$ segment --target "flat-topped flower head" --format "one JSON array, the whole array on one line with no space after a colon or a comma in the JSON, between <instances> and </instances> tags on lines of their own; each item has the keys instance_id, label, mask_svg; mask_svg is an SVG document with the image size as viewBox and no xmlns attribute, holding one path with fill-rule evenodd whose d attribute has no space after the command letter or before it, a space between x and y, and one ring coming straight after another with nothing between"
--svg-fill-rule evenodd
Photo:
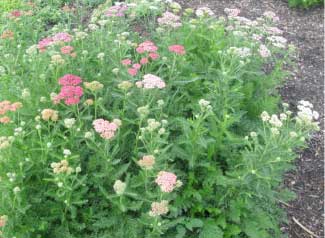
<instances>
[{"instance_id":1,"label":"flat-topped flower head","mask_svg":"<svg viewBox=\"0 0 325 238\"><path fill-rule=\"evenodd\" d=\"M44 109L41 113L42 119L46 121L50 121L50 120L55 122L56 121L58 120L58 111L56 111L52 109Z\"/></svg>"},{"instance_id":2,"label":"flat-topped flower head","mask_svg":"<svg viewBox=\"0 0 325 238\"><path fill-rule=\"evenodd\" d=\"M74 47L70 46L63 46L60 50L62 54L70 55L73 51L74 49Z\"/></svg>"},{"instance_id":3,"label":"flat-topped flower head","mask_svg":"<svg viewBox=\"0 0 325 238\"><path fill-rule=\"evenodd\" d=\"M83 94L83 89L79 86L73 86L67 85L69 86L63 86L61 89L60 93L56 96L54 101L57 103L61 101L59 100L64 100L65 104L68 105L74 105L79 103L80 102L80 98Z\"/></svg>"},{"instance_id":4,"label":"flat-topped flower head","mask_svg":"<svg viewBox=\"0 0 325 238\"><path fill-rule=\"evenodd\" d=\"M142 168L147 170L151 170L153 167L155 163L155 157L152 155L147 155L143 156L141 160L138 161L138 165Z\"/></svg>"},{"instance_id":5,"label":"flat-topped flower head","mask_svg":"<svg viewBox=\"0 0 325 238\"><path fill-rule=\"evenodd\" d=\"M41 52L46 50L47 47L55 43L54 42L54 41L52 37L47 37L39 41L37 47Z\"/></svg>"},{"instance_id":6,"label":"flat-topped flower head","mask_svg":"<svg viewBox=\"0 0 325 238\"><path fill-rule=\"evenodd\" d=\"M53 42L71 42L72 40L72 36L69 34L65 32L60 32L56 34L51 38L55 41Z\"/></svg>"},{"instance_id":7,"label":"flat-topped flower head","mask_svg":"<svg viewBox=\"0 0 325 238\"><path fill-rule=\"evenodd\" d=\"M113 186L113 188L117 195L122 195L124 192L126 188L126 183L125 183L120 180L116 180Z\"/></svg>"},{"instance_id":8,"label":"flat-topped flower head","mask_svg":"<svg viewBox=\"0 0 325 238\"><path fill-rule=\"evenodd\" d=\"M102 119L97 119L93 121L93 125L96 132L98 132L102 138L106 139L110 139L114 137L117 130L119 126L118 123L114 122L110 122L106 120Z\"/></svg>"},{"instance_id":9,"label":"flat-topped flower head","mask_svg":"<svg viewBox=\"0 0 325 238\"><path fill-rule=\"evenodd\" d=\"M182 24L180 21L180 17L172 13L167 11L168 12L163 13L162 17L158 18L157 20L159 25L162 26L168 27L177 28L183 25Z\"/></svg>"},{"instance_id":10,"label":"flat-topped flower head","mask_svg":"<svg viewBox=\"0 0 325 238\"><path fill-rule=\"evenodd\" d=\"M69 166L69 162L66 160L61 160L60 162L56 163L54 162L50 164L52 165L50 165L53 170L53 173L58 174L63 173L70 174L74 171L72 170L74 169Z\"/></svg>"},{"instance_id":11,"label":"flat-topped flower head","mask_svg":"<svg viewBox=\"0 0 325 238\"><path fill-rule=\"evenodd\" d=\"M89 89L89 90L94 92L103 89L104 85L97 81L94 81L90 82L84 82L84 84L85 88Z\"/></svg>"},{"instance_id":12,"label":"flat-topped flower head","mask_svg":"<svg viewBox=\"0 0 325 238\"><path fill-rule=\"evenodd\" d=\"M140 44L139 45L136 49L136 51L140 54L142 54L146 52L150 53L151 52L155 52L159 49L158 48L153 42L149 41L146 41Z\"/></svg>"},{"instance_id":13,"label":"flat-topped flower head","mask_svg":"<svg viewBox=\"0 0 325 238\"><path fill-rule=\"evenodd\" d=\"M121 61L122 65L128 66L126 65L131 65L132 63L131 59L125 59Z\"/></svg>"},{"instance_id":14,"label":"flat-topped flower head","mask_svg":"<svg viewBox=\"0 0 325 238\"><path fill-rule=\"evenodd\" d=\"M142 87L146 89L152 89L157 88L161 89L166 87L166 85L164 81L159 77L151 74L147 74L143 76L143 80L138 82L137 86L140 87Z\"/></svg>"},{"instance_id":15,"label":"flat-topped flower head","mask_svg":"<svg viewBox=\"0 0 325 238\"><path fill-rule=\"evenodd\" d=\"M209 16L213 16L215 15L213 11L210 8L206 7L200 7L202 8L198 8L195 13L196 15L196 16L200 17Z\"/></svg>"},{"instance_id":16,"label":"flat-topped flower head","mask_svg":"<svg viewBox=\"0 0 325 238\"><path fill-rule=\"evenodd\" d=\"M270 51L266 46L262 44L259 48L259 50L258 50L260 55L261 55L262 58L266 58L271 56L271 52Z\"/></svg>"},{"instance_id":17,"label":"flat-topped flower head","mask_svg":"<svg viewBox=\"0 0 325 238\"><path fill-rule=\"evenodd\" d=\"M20 102L11 103L10 101L6 100L0 102L0 115L4 115L5 114L9 111L14 112L22 107L22 103Z\"/></svg>"},{"instance_id":18,"label":"flat-topped flower head","mask_svg":"<svg viewBox=\"0 0 325 238\"><path fill-rule=\"evenodd\" d=\"M151 205L151 211L149 213L150 216L154 217L164 215L168 213L169 211L168 205L168 201L167 200L163 200L160 202L153 202Z\"/></svg>"},{"instance_id":19,"label":"flat-topped flower head","mask_svg":"<svg viewBox=\"0 0 325 238\"><path fill-rule=\"evenodd\" d=\"M112 6L106 11L105 15L109 17L121 17L125 16L125 12L128 10L128 6L125 4L119 4L121 5Z\"/></svg>"},{"instance_id":20,"label":"flat-topped flower head","mask_svg":"<svg viewBox=\"0 0 325 238\"><path fill-rule=\"evenodd\" d=\"M44 52L48 46L50 46L57 43L64 42L71 42L72 40L72 36L69 34L64 32L60 32L51 37L47 37L42 39L38 42L37 48L42 52Z\"/></svg>"},{"instance_id":21,"label":"flat-topped flower head","mask_svg":"<svg viewBox=\"0 0 325 238\"><path fill-rule=\"evenodd\" d=\"M63 86L74 86L79 85L82 81L80 77L72 74L67 74L65 75L59 79L59 84Z\"/></svg>"},{"instance_id":22,"label":"flat-topped flower head","mask_svg":"<svg viewBox=\"0 0 325 238\"><path fill-rule=\"evenodd\" d=\"M160 171L155 181L159 186L161 190L162 191L167 193L171 192L175 189L177 182L177 176L173 173L164 171Z\"/></svg>"},{"instance_id":23,"label":"flat-topped flower head","mask_svg":"<svg viewBox=\"0 0 325 238\"><path fill-rule=\"evenodd\" d=\"M186 52L184 46L180 45L172 45L168 47L169 51L175 53L179 55L184 55Z\"/></svg>"}]
</instances>

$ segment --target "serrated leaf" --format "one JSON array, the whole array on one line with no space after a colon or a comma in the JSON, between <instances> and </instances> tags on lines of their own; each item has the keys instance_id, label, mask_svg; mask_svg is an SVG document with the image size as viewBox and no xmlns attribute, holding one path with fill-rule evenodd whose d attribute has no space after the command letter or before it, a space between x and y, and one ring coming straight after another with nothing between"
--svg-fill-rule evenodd
<instances>
[{"instance_id":1,"label":"serrated leaf","mask_svg":"<svg viewBox=\"0 0 325 238\"><path fill-rule=\"evenodd\" d=\"M209 221L205 222L202 231L200 233L199 238L223 238L223 232L219 226L212 220L207 220Z\"/></svg>"},{"instance_id":2,"label":"serrated leaf","mask_svg":"<svg viewBox=\"0 0 325 238\"><path fill-rule=\"evenodd\" d=\"M194 219L190 219L190 220L184 223L186 228L191 231L194 229L192 228L199 228L203 226L203 224L202 220L195 218Z\"/></svg>"}]
</instances>

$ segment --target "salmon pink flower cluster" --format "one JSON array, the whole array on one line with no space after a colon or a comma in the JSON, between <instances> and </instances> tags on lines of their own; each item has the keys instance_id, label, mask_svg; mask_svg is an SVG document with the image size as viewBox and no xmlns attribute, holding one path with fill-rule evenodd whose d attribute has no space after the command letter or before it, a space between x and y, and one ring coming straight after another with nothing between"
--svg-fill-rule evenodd
<instances>
[{"instance_id":1,"label":"salmon pink flower cluster","mask_svg":"<svg viewBox=\"0 0 325 238\"><path fill-rule=\"evenodd\" d=\"M93 124L95 131L99 133L101 137L108 140L114 137L116 132L119 127L118 123L114 122L110 122L107 120L101 119L97 119L93 121Z\"/></svg>"},{"instance_id":2,"label":"salmon pink flower cluster","mask_svg":"<svg viewBox=\"0 0 325 238\"><path fill-rule=\"evenodd\" d=\"M1 216L0 217L0 228L5 226L7 222L7 218L8 220L7 216L3 215Z\"/></svg>"},{"instance_id":3,"label":"salmon pink flower cluster","mask_svg":"<svg viewBox=\"0 0 325 238\"><path fill-rule=\"evenodd\" d=\"M143 76L143 80L141 81L136 82L136 86L139 88L152 89L157 88L161 89L166 87L166 85L164 81L159 77L152 74L147 74Z\"/></svg>"},{"instance_id":4,"label":"salmon pink flower cluster","mask_svg":"<svg viewBox=\"0 0 325 238\"><path fill-rule=\"evenodd\" d=\"M153 167L155 163L155 157L152 155L147 155L143 156L141 160L138 161L138 165L144 169L149 170L151 170Z\"/></svg>"},{"instance_id":5,"label":"salmon pink flower cluster","mask_svg":"<svg viewBox=\"0 0 325 238\"><path fill-rule=\"evenodd\" d=\"M4 115L9 111L14 112L21 108L22 107L22 103L18 102L12 103L10 101L6 100L0 102L0 115ZM4 116L0 118L0 123L1 123L5 124L10 122L11 121L10 117L6 116Z\"/></svg>"},{"instance_id":6,"label":"salmon pink flower cluster","mask_svg":"<svg viewBox=\"0 0 325 238\"><path fill-rule=\"evenodd\" d=\"M60 92L54 99L54 103L58 103L62 100L64 100L65 104L68 105L72 105L77 104L80 102L80 98L83 94L83 90L82 87L78 86L82 82L81 78L75 75L71 74L66 74L68 75L65 75L59 79L59 83L62 87Z\"/></svg>"},{"instance_id":7,"label":"salmon pink flower cluster","mask_svg":"<svg viewBox=\"0 0 325 238\"><path fill-rule=\"evenodd\" d=\"M167 193L171 192L176 188L177 184L177 176L173 173L164 171L160 171L157 176L156 180L155 181L162 191Z\"/></svg>"},{"instance_id":8,"label":"salmon pink flower cluster","mask_svg":"<svg viewBox=\"0 0 325 238\"><path fill-rule=\"evenodd\" d=\"M72 57L76 57L76 53L74 52L72 51L74 51L74 47L67 45L69 46L64 46L60 49L62 54L66 55L70 55Z\"/></svg>"},{"instance_id":9,"label":"salmon pink flower cluster","mask_svg":"<svg viewBox=\"0 0 325 238\"><path fill-rule=\"evenodd\" d=\"M186 52L184 46L180 45L173 45L169 46L169 51L175 53L179 55L183 55L187 53Z\"/></svg>"},{"instance_id":10,"label":"salmon pink flower cluster","mask_svg":"<svg viewBox=\"0 0 325 238\"><path fill-rule=\"evenodd\" d=\"M7 30L3 31L3 32L0 37L2 39L10 39L10 40L14 39L14 32L10 30Z\"/></svg>"}]
</instances>

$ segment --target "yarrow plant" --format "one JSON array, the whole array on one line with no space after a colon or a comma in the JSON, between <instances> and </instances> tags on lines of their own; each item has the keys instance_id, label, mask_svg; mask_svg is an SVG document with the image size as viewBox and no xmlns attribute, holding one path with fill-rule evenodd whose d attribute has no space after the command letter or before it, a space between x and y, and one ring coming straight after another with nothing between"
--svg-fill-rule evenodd
<instances>
[{"instance_id":1,"label":"yarrow plant","mask_svg":"<svg viewBox=\"0 0 325 238\"><path fill-rule=\"evenodd\" d=\"M108 1L95 7L96 1L82 1L75 5L63 4L68 1L36 1L25 3L1 16L0 39L0 98L0 237L7 238L61 237L172 238L279 238L284 235L279 225L286 221L277 201L286 202L294 196L282 184L283 174L290 169L298 151L306 146L308 140L319 127L320 115L310 102L301 99L291 111L288 104L281 104L277 88L286 77L295 57L295 48L284 36L284 32L276 25L282 20L273 12L267 11L255 20L242 17L240 9L224 9L224 17L218 17L210 8L184 9L175 1L159 1L131 0L122 2ZM84 9L86 2L94 6L92 15L86 15Z\"/></svg>"}]
</instances>

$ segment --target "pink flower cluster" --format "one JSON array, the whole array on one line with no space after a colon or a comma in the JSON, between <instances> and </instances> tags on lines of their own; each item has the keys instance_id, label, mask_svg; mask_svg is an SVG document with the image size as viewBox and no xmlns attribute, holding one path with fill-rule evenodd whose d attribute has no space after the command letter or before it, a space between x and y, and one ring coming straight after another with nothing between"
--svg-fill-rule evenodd
<instances>
[{"instance_id":1,"label":"pink flower cluster","mask_svg":"<svg viewBox=\"0 0 325 238\"><path fill-rule=\"evenodd\" d=\"M183 55L187 53L186 52L184 46L180 45L173 45L169 46L169 51L175 53L179 55Z\"/></svg>"},{"instance_id":2,"label":"pink flower cluster","mask_svg":"<svg viewBox=\"0 0 325 238\"><path fill-rule=\"evenodd\" d=\"M173 173L168 172L164 171L160 171L157 176L156 180L155 181L159 186L162 191L167 193L172 192L175 188L177 184L177 176Z\"/></svg>"},{"instance_id":3,"label":"pink flower cluster","mask_svg":"<svg viewBox=\"0 0 325 238\"><path fill-rule=\"evenodd\" d=\"M106 16L110 17L114 16L118 17L122 17L125 16L125 12L129 9L128 8L125 4L120 4L122 5L118 5L110 7L105 14Z\"/></svg>"},{"instance_id":4,"label":"pink flower cluster","mask_svg":"<svg viewBox=\"0 0 325 238\"><path fill-rule=\"evenodd\" d=\"M148 53L148 56L146 57L141 58L140 62L132 64L132 60L130 59L125 59L121 61L121 64L125 66L132 66L128 68L128 73L132 76L136 76L142 65L149 63L149 58L153 60L155 60L159 58L159 54L155 52L159 49L158 48L153 42L149 41L146 41L142 43L136 48L136 51L140 54Z\"/></svg>"},{"instance_id":5,"label":"pink flower cluster","mask_svg":"<svg viewBox=\"0 0 325 238\"><path fill-rule=\"evenodd\" d=\"M159 25L166 26L170 26L174 28L177 28L183 25L182 24L180 21L180 17L172 13L167 11L168 12L163 13L163 15L162 17L157 19Z\"/></svg>"},{"instance_id":6,"label":"pink flower cluster","mask_svg":"<svg viewBox=\"0 0 325 238\"><path fill-rule=\"evenodd\" d=\"M59 83L62 87L60 92L54 99L54 103L58 103L62 100L64 100L65 104L68 105L72 105L77 104L80 102L80 98L83 94L83 90L82 87L78 86L82 81L80 77L70 74L66 74L68 75L65 75L59 79Z\"/></svg>"},{"instance_id":7,"label":"pink flower cluster","mask_svg":"<svg viewBox=\"0 0 325 238\"><path fill-rule=\"evenodd\" d=\"M51 37L46 37L39 41L38 45L38 49L42 52L44 52L45 51L47 47L60 42L71 42L72 40L72 36L69 34L64 32L60 32Z\"/></svg>"},{"instance_id":8,"label":"pink flower cluster","mask_svg":"<svg viewBox=\"0 0 325 238\"><path fill-rule=\"evenodd\" d=\"M136 49L136 51L140 54L142 54L146 52L152 53L157 51L158 49L158 47L152 42L150 41L146 41L140 44L139 45Z\"/></svg>"},{"instance_id":9,"label":"pink flower cluster","mask_svg":"<svg viewBox=\"0 0 325 238\"><path fill-rule=\"evenodd\" d=\"M95 131L99 133L101 137L105 139L109 139L113 138L119 126L116 123L107 121L108 120L101 119L97 119L93 121L93 124Z\"/></svg>"},{"instance_id":10,"label":"pink flower cluster","mask_svg":"<svg viewBox=\"0 0 325 238\"><path fill-rule=\"evenodd\" d=\"M13 17L17 18L23 15L22 11L18 10L13 10L15 11L10 12L10 16Z\"/></svg>"},{"instance_id":11,"label":"pink flower cluster","mask_svg":"<svg viewBox=\"0 0 325 238\"><path fill-rule=\"evenodd\" d=\"M136 82L136 86L139 88L152 89L157 88L161 89L166 87L166 85L164 81L159 77L151 74L147 74L142 77L145 78L141 81Z\"/></svg>"}]
</instances>

